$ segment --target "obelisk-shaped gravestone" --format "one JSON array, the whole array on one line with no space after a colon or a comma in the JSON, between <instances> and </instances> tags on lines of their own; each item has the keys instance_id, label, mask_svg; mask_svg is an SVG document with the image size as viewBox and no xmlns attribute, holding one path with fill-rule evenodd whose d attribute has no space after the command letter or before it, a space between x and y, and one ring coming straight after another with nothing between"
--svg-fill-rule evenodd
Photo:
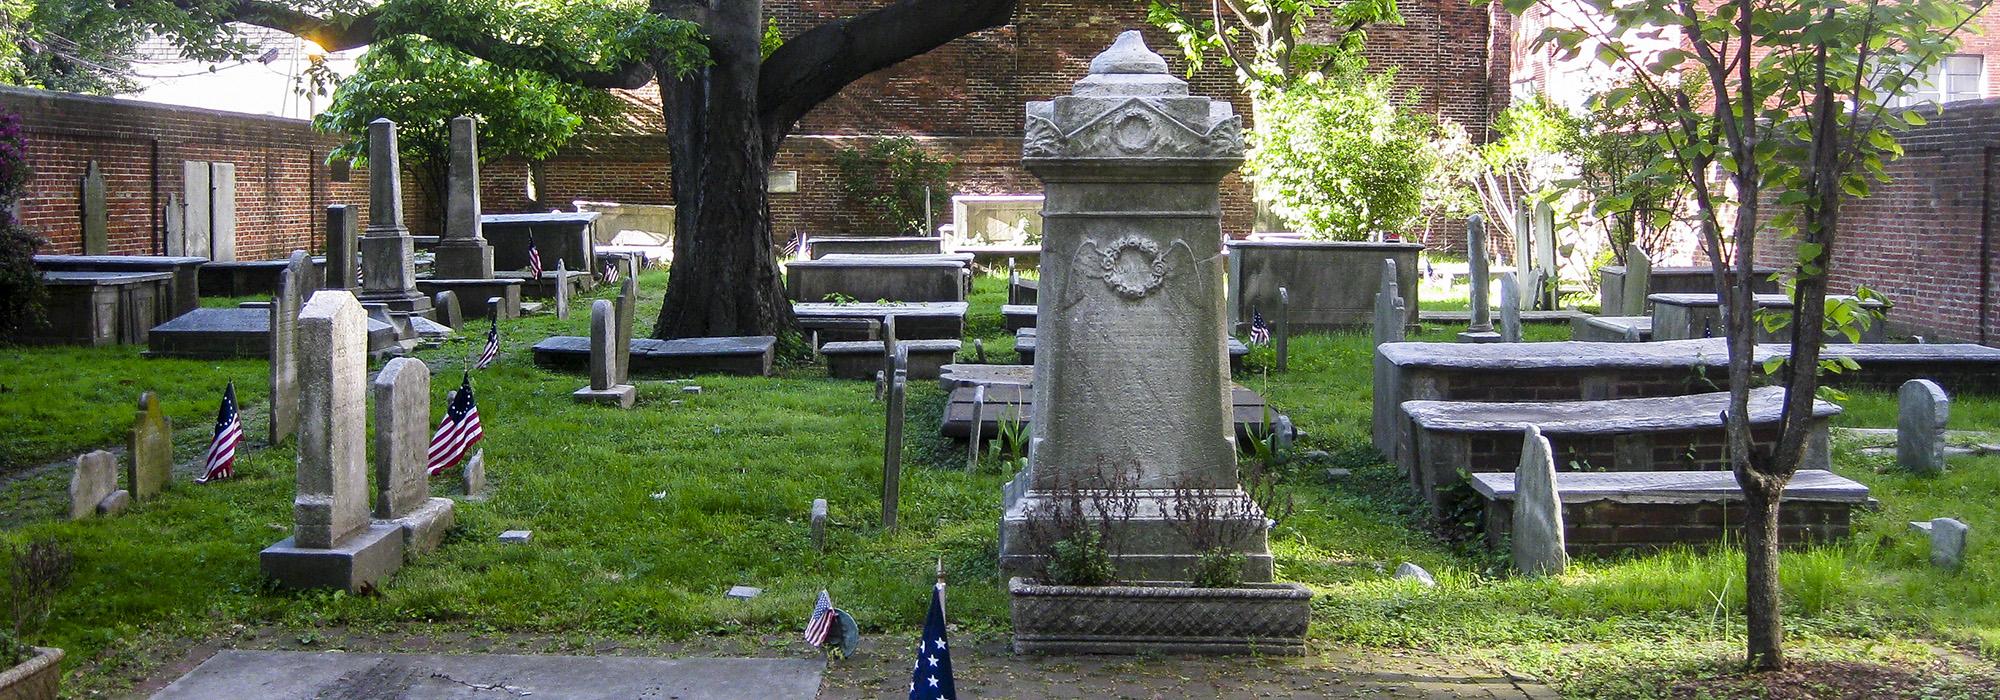
<instances>
[{"instance_id":1,"label":"obelisk-shaped gravestone","mask_svg":"<svg viewBox=\"0 0 2000 700\"><path fill-rule=\"evenodd\" d=\"M1501 302L1501 321L1499 325L1499 333L1503 342L1513 343L1522 341L1522 332L1521 307L1517 302L1522 292L1513 271L1500 274Z\"/></svg>"},{"instance_id":2,"label":"obelisk-shaped gravestone","mask_svg":"<svg viewBox=\"0 0 2000 700\"><path fill-rule=\"evenodd\" d=\"M1138 31L1128 31L1090 63L1090 71L1067 96L1028 104L1022 164L1044 183L1043 273L1038 294L1038 346L1033 383L1035 418L1031 465L1008 490L1021 493L1002 518L1001 566L1011 572L1033 572L1065 533L1061 510L1080 501L1095 514L1111 501L1136 503L1133 518L1111 516L1112 559L1125 579L1186 579L1199 554L1219 546L1244 554L1244 580L1267 581L1273 576L1262 513L1238 484L1225 340L1219 182L1242 162L1241 120L1227 102L1189 95L1187 83L1171 75L1164 59L1146 47ZM1206 525L1219 536L1202 544L1178 535L1185 523L1167 514L1177 511L1221 514ZM1184 490L1189 503L1169 503L1174 489Z\"/></svg>"},{"instance_id":3,"label":"obelisk-shaped gravestone","mask_svg":"<svg viewBox=\"0 0 2000 700\"><path fill-rule=\"evenodd\" d=\"M1468 330L1457 335L1458 342L1485 343L1501 341L1500 334L1494 331L1488 297L1491 280L1489 271L1485 230L1481 216L1475 214L1467 219L1467 238L1470 322Z\"/></svg>"},{"instance_id":4,"label":"obelisk-shaped gravestone","mask_svg":"<svg viewBox=\"0 0 2000 700\"><path fill-rule=\"evenodd\" d=\"M370 123L368 157L370 172L369 223L359 242L363 260L364 282L360 299L366 302L386 304L397 315L429 315L431 301L415 288L414 242L404 224L398 145L395 122L385 119L377 119Z\"/></svg>"},{"instance_id":5,"label":"obelisk-shaped gravestone","mask_svg":"<svg viewBox=\"0 0 2000 700\"><path fill-rule=\"evenodd\" d=\"M374 518L396 524L403 532L406 557L434 550L454 521L454 508L451 499L430 497L427 466L429 439L430 370L424 363L413 358L396 358L387 363L374 379L371 388L375 401L375 499Z\"/></svg>"},{"instance_id":6,"label":"obelisk-shaped gravestone","mask_svg":"<svg viewBox=\"0 0 2000 700\"><path fill-rule=\"evenodd\" d=\"M371 523L366 465L367 319L359 303L347 291L325 290L314 294L298 315L301 395L293 536L266 549L259 555L263 573L284 586L298 588L336 588L359 592L401 566L403 540L398 526Z\"/></svg>"},{"instance_id":7,"label":"obelisk-shaped gravestone","mask_svg":"<svg viewBox=\"0 0 2000 700\"><path fill-rule=\"evenodd\" d=\"M357 241L355 212L349 205L336 204L326 207L326 260L325 276L321 286L326 289L353 290L357 285L358 274Z\"/></svg>"},{"instance_id":8,"label":"obelisk-shaped gravestone","mask_svg":"<svg viewBox=\"0 0 2000 700\"><path fill-rule=\"evenodd\" d=\"M440 279L490 279L494 277L493 250L482 236L476 120L467 115L451 119L449 130L449 165L445 230L435 251L434 276Z\"/></svg>"},{"instance_id":9,"label":"obelisk-shaped gravestone","mask_svg":"<svg viewBox=\"0 0 2000 700\"><path fill-rule=\"evenodd\" d=\"M108 255L108 208L106 184L102 170L98 162L94 160L88 162L80 187L82 250L84 255Z\"/></svg>"},{"instance_id":10,"label":"obelisk-shaped gravestone","mask_svg":"<svg viewBox=\"0 0 2000 700\"><path fill-rule=\"evenodd\" d=\"M308 283L312 266L309 256L303 250L292 252L285 270L281 271L279 288L269 307L269 424L268 439L271 444L278 444L296 431L299 418L300 400L298 384L299 366L299 348L297 334L297 323L304 299L310 291Z\"/></svg>"}]
</instances>

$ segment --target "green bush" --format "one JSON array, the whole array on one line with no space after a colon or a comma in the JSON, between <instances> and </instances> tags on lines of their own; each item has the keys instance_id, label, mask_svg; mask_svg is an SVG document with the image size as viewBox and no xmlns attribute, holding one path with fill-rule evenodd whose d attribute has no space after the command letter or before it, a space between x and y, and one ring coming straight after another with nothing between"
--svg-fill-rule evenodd
<instances>
[{"instance_id":1,"label":"green bush","mask_svg":"<svg viewBox=\"0 0 2000 700\"><path fill-rule=\"evenodd\" d=\"M12 338L17 332L42 324L46 291L33 264L33 258L43 241L22 226L14 214L14 208L29 178L20 117L12 113L0 112L0 339Z\"/></svg>"},{"instance_id":2,"label":"green bush","mask_svg":"<svg viewBox=\"0 0 2000 700\"><path fill-rule=\"evenodd\" d=\"M1401 234L1420 224L1429 190L1441 179L1441 160L1433 143L1437 125L1396 105L1392 70L1367 75L1357 70L1340 74L1310 77L1282 90L1265 90L1258 97L1259 128L1253 135L1246 162L1259 195L1279 215L1314 240L1367 240L1379 234Z\"/></svg>"},{"instance_id":3,"label":"green bush","mask_svg":"<svg viewBox=\"0 0 2000 700\"><path fill-rule=\"evenodd\" d=\"M1055 585L1078 586L1100 586L1112 584L1116 579L1115 568L1099 535L1095 530L1083 528L1058 541L1052 546L1047 571L1051 583Z\"/></svg>"},{"instance_id":4,"label":"green bush","mask_svg":"<svg viewBox=\"0 0 2000 700\"><path fill-rule=\"evenodd\" d=\"M921 148L914 139L899 136L876 141L864 150L844 148L835 154L840 184L850 203L864 212L864 220L871 224L888 226L895 232L929 235L925 203L927 188L932 211L941 210L950 203L950 191L947 178L956 166L955 159L933 157Z\"/></svg>"},{"instance_id":5,"label":"green bush","mask_svg":"<svg viewBox=\"0 0 2000 700\"><path fill-rule=\"evenodd\" d=\"M1247 559L1245 554L1222 547L1216 547L1200 554L1189 572L1190 581L1196 588L1230 588L1240 584L1242 579L1242 569Z\"/></svg>"}]
</instances>

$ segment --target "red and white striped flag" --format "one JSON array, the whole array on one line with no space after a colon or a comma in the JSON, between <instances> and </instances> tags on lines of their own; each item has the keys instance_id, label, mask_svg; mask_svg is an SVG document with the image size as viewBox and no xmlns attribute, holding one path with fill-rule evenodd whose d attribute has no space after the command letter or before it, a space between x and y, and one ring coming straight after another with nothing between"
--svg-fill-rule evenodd
<instances>
[{"instance_id":1,"label":"red and white striped flag","mask_svg":"<svg viewBox=\"0 0 2000 700\"><path fill-rule=\"evenodd\" d=\"M528 273L530 278L534 279L538 279L544 274L544 269L541 257L538 250L530 238L528 250Z\"/></svg>"},{"instance_id":2,"label":"red and white striped flag","mask_svg":"<svg viewBox=\"0 0 2000 700\"><path fill-rule=\"evenodd\" d=\"M453 394L445 416L430 442L428 453L428 474L434 476L462 461L472 448L484 436L470 381L470 374L466 371L461 387Z\"/></svg>"},{"instance_id":3,"label":"red and white striped flag","mask_svg":"<svg viewBox=\"0 0 2000 700\"><path fill-rule=\"evenodd\" d=\"M607 263L605 270L604 277L606 284L614 284L618 282L620 278L619 264L615 261Z\"/></svg>"},{"instance_id":4,"label":"red and white striped flag","mask_svg":"<svg viewBox=\"0 0 2000 700\"><path fill-rule=\"evenodd\" d=\"M824 645L827 641L832 629L835 616L835 611L831 603L830 597L827 591L821 590L804 635L804 640L807 645L817 648Z\"/></svg>"},{"instance_id":5,"label":"red and white striped flag","mask_svg":"<svg viewBox=\"0 0 2000 700\"><path fill-rule=\"evenodd\" d=\"M226 388L219 410L211 444L206 457L204 476L196 480L197 484L213 480L233 477L233 464L237 448L243 438L243 431L231 382Z\"/></svg>"},{"instance_id":6,"label":"red and white striped flag","mask_svg":"<svg viewBox=\"0 0 2000 700\"><path fill-rule=\"evenodd\" d=\"M485 345L475 363L475 369L485 369L496 359L499 351L499 344L497 322L497 311L495 311Z\"/></svg>"}]
</instances>

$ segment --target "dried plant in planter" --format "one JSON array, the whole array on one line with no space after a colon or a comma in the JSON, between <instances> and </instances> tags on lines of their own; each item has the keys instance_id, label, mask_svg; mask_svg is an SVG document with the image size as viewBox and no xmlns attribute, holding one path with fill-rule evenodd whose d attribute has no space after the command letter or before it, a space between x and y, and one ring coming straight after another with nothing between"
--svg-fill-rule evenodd
<instances>
[{"instance_id":1,"label":"dried plant in planter","mask_svg":"<svg viewBox=\"0 0 2000 700\"><path fill-rule=\"evenodd\" d=\"M1035 551L1051 552L1038 577L1056 585L1106 585L1115 582L1115 568L1111 558L1122 551L1123 525L1136 517L1139 505L1137 464L1113 464L1102 458L1089 475L1053 473L1046 491L1051 495L1035 507L1026 533Z\"/></svg>"},{"instance_id":2,"label":"dried plant in planter","mask_svg":"<svg viewBox=\"0 0 2000 700\"><path fill-rule=\"evenodd\" d=\"M1211 489L1184 482L1176 484L1167 507L1167 517L1199 556L1187 575L1196 587L1210 588L1232 587L1240 583L1245 556L1240 550L1241 546L1261 529L1273 528L1292 514L1294 507L1293 494L1281 488L1276 477L1263 460L1249 460L1243 464L1241 482L1248 500L1217 498Z\"/></svg>"},{"instance_id":3,"label":"dried plant in planter","mask_svg":"<svg viewBox=\"0 0 2000 700\"><path fill-rule=\"evenodd\" d=\"M19 665L29 656L31 649L28 639L37 635L49 616L55 595L68 584L74 568L74 557L70 551L53 538L37 539L25 546L13 545L8 547L11 558L8 574L8 601L13 623L7 645L9 665Z\"/></svg>"}]
</instances>

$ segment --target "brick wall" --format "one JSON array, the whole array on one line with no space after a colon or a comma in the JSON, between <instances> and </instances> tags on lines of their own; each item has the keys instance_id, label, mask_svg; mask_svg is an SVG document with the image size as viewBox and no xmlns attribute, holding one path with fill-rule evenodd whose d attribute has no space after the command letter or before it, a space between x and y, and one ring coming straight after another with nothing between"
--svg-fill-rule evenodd
<instances>
[{"instance_id":1,"label":"brick wall","mask_svg":"<svg viewBox=\"0 0 2000 700\"><path fill-rule=\"evenodd\" d=\"M89 162L95 159L105 174L109 228L108 249L113 254L163 254L164 212L171 194L182 192L181 163L191 160L235 163L236 173L236 249L239 260L274 259L300 246L318 251L325 205L334 201L364 202L365 175L358 174L350 183L333 183L323 162L334 140L314 134L304 121L153 104L17 88L0 88L0 108L22 115L33 175L19 209L25 225L48 240L42 253L71 254L82 253L80 183Z\"/></svg>"},{"instance_id":2,"label":"brick wall","mask_svg":"<svg viewBox=\"0 0 2000 700\"><path fill-rule=\"evenodd\" d=\"M1892 329L1925 335L1934 340L1955 340L2000 346L2000 251L1995 232L2000 224L2000 161L1994 157L2000 138L2000 99L1952 104L1940 114L1929 116L1930 123L1898 135L1907 155L1888 166L1891 182L1875 184L1868 199L1849 199L1842 208L1839 234L1831 255L1831 292L1848 293L1864 285L1886 296L1895 306L1889 315ZM1759 264L1787 268L1794 259L1790 243L1766 236L1759 243Z\"/></svg>"},{"instance_id":3,"label":"brick wall","mask_svg":"<svg viewBox=\"0 0 2000 700\"><path fill-rule=\"evenodd\" d=\"M1609 500L1562 504L1566 551L1573 555L1612 555L1624 552L1653 550L1678 545L1698 545L1743 541L1743 525L1748 519L1742 501L1682 504L1624 503ZM1850 536L1852 506L1847 503L1787 500L1779 513L1779 542L1786 547L1840 541ZM1511 525L1513 502L1486 501L1484 527L1489 546L1504 550Z\"/></svg>"}]
</instances>

